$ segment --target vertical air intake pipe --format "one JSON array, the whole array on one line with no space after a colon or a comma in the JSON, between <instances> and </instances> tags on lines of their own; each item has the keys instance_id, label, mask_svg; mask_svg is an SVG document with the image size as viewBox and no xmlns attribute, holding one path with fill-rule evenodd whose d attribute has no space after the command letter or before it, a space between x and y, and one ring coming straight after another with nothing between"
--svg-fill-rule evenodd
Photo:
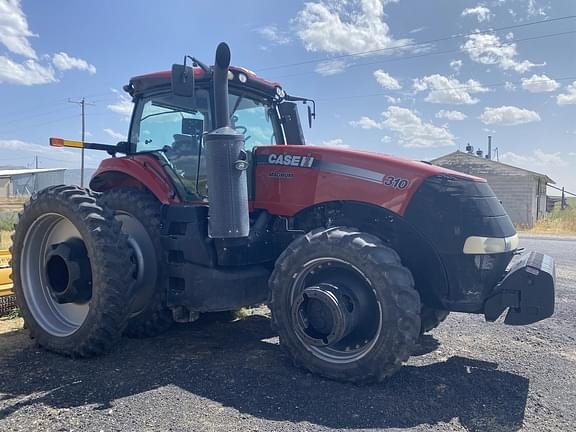
<instances>
[{"instance_id":1,"label":"vertical air intake pipe","mask_svg":"<svg viewBox=\"0 0 576 432\"><path fill-rule=\"evenodd\" d=\"M228 97L228 70L230 62L230 51L227 43L220 43L216 52L215 64L213 68L213 86L215 110L214 129L204 137L208 178L209 220L209 235L213 238L242 238L249 236L249 216L246 167L248 168L244 148L244 136L230 127L230 119Z\"/></svg>"}]
</instances>

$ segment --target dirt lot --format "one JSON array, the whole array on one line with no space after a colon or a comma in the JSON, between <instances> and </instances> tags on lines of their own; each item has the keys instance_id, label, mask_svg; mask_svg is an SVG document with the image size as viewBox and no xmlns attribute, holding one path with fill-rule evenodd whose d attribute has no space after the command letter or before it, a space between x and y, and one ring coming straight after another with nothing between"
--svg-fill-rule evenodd
<instances>
[{"instance_id":1,"label":"dirt lot","mask_svg":"<svg viewBox=\"0 0 576 432\"><path fill-rule=\"evenodd\" d=\"M171 430L176 431L322 430L345 429L476 431L568 431L576 429L576 240L524 239L523 246L553 255L557 260L557 308L554 318L526 327L510 327L499 324L486 324L481 317L453 314L433 335L424 337L414 357L398 374L380 385L358 387L325 380L294 368L279 348L263 308L256 315L228 324L190 324L176 327L164 336L143 341L127 340L112 354L98 359L78 360L63 358L36 348L18 322L0 322L0 416L0 431L52 430L115 431Z\"/></svg>"}]
</instances>

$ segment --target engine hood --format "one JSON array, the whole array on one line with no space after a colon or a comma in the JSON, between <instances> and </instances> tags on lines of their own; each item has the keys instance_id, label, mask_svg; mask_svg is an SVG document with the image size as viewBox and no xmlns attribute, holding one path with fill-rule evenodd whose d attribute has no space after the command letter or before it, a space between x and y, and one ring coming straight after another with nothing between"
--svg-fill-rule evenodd
<instances>
[{"instance_id":1,"label":"engine hood","mask_svg":"<svg viewBox=\"0 0 576 432\"><path fill-rule=\"evenodd\" d=\"M427 162L410 160L386 154L373 152L332 147L309 145L304 146L308 151L320 154L323 160L337 160L341 163L353 166L361 167L377 171L385 170L393 165L396 169L411 171L416 171L426 176L446 175L478 182L485 182L485 179L433 165ZM302 148L302 146L286 146L293 147Z\"/></svg>"},{"instance_id":2,"label":"engine hood","mask_svg":"<svg viewBox=\"0 0 576 432\"><path fill-rule=\"evenodd\" d=\"M311 205L331 201L356 201L369 203L384 207L398 214L404 214L412 196L425 180L431 177L445 177L471 182L486 183L483 179L432 165L424 162L411 161L387 155L370 152L321 146L297 145L277 145L271 146L257 147L255 151L256 173L254 207L272 209L273 213L291 215Z\"/></svg>"}]
</instances>

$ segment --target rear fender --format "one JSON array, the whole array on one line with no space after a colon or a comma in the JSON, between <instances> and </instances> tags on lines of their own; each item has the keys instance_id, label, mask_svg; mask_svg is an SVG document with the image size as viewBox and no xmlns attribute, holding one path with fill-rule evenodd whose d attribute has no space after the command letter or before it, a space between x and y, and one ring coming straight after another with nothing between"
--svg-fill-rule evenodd
<instances>
[{"instance_id":1,"label":"rear fender","mask_svg":"<svg viewBox=\"0 0 576 432\"><path fill-rule=\"evenodd\" d=\"M174 204L180 202L177 192L161 164L153 157L149 155L138 155L119 158L110 158L103 161L102 162L90 181L90 188L95 191L102 192L113 188L126 187L147 188L162 204Z\"/></svg>"}]
</instances>

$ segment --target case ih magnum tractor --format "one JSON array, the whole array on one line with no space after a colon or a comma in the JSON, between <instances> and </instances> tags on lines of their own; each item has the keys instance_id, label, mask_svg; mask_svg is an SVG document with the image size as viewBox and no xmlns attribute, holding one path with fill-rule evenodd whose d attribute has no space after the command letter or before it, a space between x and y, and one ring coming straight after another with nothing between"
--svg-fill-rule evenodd
<instances>
[{"instance_id":1,"label":"case ih magnum tractor","mask_svg":"<svg viewBox=\"0 0 576 432\"><path fill-rule=\"evenodd\" d=\"M409 356L419 335L437 326L452 311L481 314L493 322L508 308L505 324L523 325L539 321L553 314L555 274L553 259L537 252L526 253L509 268L513 256L519 253L517 232L485 180L425 164L373 153L305 145L296 104L307 102L309 121L314 116L313 101L288 95L277 83L264 80L246 69L230 67L230 52L226 44L219 45L212 68L192 58L192 66L174 65L172 71L134 77L125 88L135 103L128 141L113 146L52 139L50 144L104 150L110 152L90 181L90 190L74 186L52 186L33 196L21 213L13 240L13 278L19 304L32 336L45 348L70 356L93 356L110 350L123 334L139 337L157 335L175 322L195 321L201 313L230 311L267 302L280 342L297 364L326 377L360 383L379 381L394 373Z\"/></svg>"}]
</instances>

